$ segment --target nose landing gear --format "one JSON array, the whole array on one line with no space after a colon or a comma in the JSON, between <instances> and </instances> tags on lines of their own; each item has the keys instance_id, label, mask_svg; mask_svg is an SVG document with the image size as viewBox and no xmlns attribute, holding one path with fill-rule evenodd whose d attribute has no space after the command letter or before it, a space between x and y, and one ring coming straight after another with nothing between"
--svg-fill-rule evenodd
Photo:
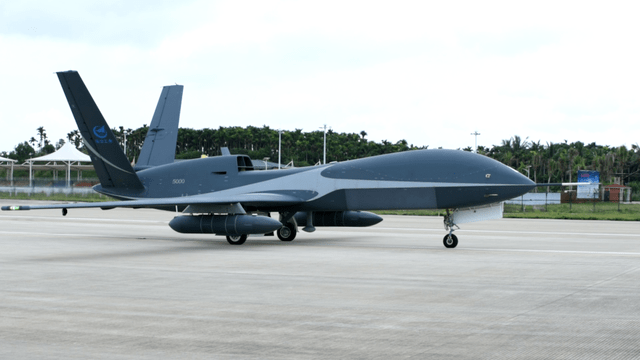
<instances>
[{"instance_id":1,"label":"nose landing gear","mask_svg":"<svg viewBox=\"0 0 640 360\"><path fill-rule=\"evenodd\" d=\"M443 243L446 248L454 248L458 245L458 240L457 236L453 234L454 228L459 229L459 228L454 222L453 214L447 208L447 214L444 218L444 224L445 230L449 231L449 234L445 235L443 239Z\"/></svg>"}]
</instances>

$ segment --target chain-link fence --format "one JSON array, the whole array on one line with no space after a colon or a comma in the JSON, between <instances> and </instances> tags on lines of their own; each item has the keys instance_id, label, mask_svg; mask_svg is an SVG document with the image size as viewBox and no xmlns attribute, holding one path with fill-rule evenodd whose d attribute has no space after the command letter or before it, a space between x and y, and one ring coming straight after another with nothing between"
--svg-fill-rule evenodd
<instances>
[{"instance_id":1,"label":"chain-link fence","mask_svg":"<svg viewBox=\"0 0 640 360\"><path fill-rule=\"evenodd\" d=\"M19 177L13 179L13 181L5 179L0 180L0 192L6 193L10 196L17 194L45 194L49 195L56 194L73 194L84 195L95 194L95 191L91 188L95 185L100 183L97 178L89 178L77 180L71 180L68 187L67 180L57 180L49 178L34 178L32 179Z\"/></svg>"},{"instance_id":2,"label":"chain-link fence","mask_svg":"<svg viewBox=\"0 0 640 360\"><path fill-rule=\"evenodd\" d=\"M640 211L640 203L631 201L631 189L627 187L618 185L612 185L601 187L593 193L593 198L580 198L575 190L565 190L561 192L548 192L528 193L522 196L506 201L504 208L504 213L547 212L588 213L601 212L636 212Z\"/></svg>"}]
</instances>

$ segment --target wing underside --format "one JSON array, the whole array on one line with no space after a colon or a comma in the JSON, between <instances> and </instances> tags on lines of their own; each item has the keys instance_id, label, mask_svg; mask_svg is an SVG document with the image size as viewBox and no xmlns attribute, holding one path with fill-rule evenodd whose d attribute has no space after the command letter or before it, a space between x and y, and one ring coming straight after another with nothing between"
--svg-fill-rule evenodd
<instances>
[{"instance_id":1,"label":"wing underside","mask_svg":"<svg viewBox=\"0 0 640 360\"><path fill-rule=\"evenodd\" d=\"M13 210L59 209L84 208L100 208L107 209L119 207L124 208L158 208L181 207L190 206L200 208L223 206L234 204L240 204L245 206L262 207L284 207L297 205L303 203L303 199L292 195L271 193L250 193L230 196L216 196L209 194L179 197L165 198L142 199L138 200L115 201L88 203L72 203L41 205L13 206L5 206L1 209L6 211Z\"/></svg>"}]
</instances>

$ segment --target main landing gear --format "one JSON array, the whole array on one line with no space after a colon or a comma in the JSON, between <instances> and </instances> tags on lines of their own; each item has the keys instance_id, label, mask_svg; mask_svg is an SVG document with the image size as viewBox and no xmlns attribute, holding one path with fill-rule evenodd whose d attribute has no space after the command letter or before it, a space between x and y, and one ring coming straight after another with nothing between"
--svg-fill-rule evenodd
<instances>
[{"instance_id":1,"label":"main landing gear","mask_svg":"<svg viewBox=\"0 0 640 360\"><path fill-rule=\"evenodd\" d=\"M282 241L286 241L288 242L294 240L297 234L297 228L294 223L288 222L287 223L283 225L283 227L277 230L277 234L278 238Z\"/></svg>"},{"instance_id":2,"label":"main landing gear","mask_svg":"<svg viewBox=\"0 0 640 360\"><path fill-rule=\"evenodd\" d=\"M284 225L279 229L278 229L276 233L278 238L282 241L290 242L294 240L297 234L298 227L295 218L294 219L295 212L280 212L280 216L279 221Z\"/></svg>"},{"instance_id":3,"label":"main landing gear","mask_svg":"<svg viewBox=\"0 0 640 360\"><path fill-rule=\"evenodd\" d=\"M283 225L283 227L277 230L277 235L280 240L289 242L295 239L297 233L295 225L291 223L287 223L286 225ZM247 234L243 235L230 235L226 236L228 243L232 245L241 245L245 243L247 239Z\"/></svg>"},{"instance_id":4,"label":"main landing gear","mask_svg":"<svg viewBox=\"0 0 640 360\"><path fill-rule=\"evenodd\" d=\"M454 248L458 245L458 240L457 236L453 234L454 228L459 229L459 228L454 222L453 215L448 208L447 210L447 214L444 218L444 224L445 230L448 230L449 232L443 239L443 243L446 248Z\"/></svg>"},{"instance_id":5,"label":"main landing gear","mask_svg":"<svg viewBox=\"0 0 640 360\"><path fill-rule=\"evenodd\" d=\"M284 225L276 231L278 238L282 241L290 242L294 240L297 234L297 224L293 216L296 212L286 212L280 214L280 222ZM245 243L248 235L244 234L240 235L227 235L226 238L228 243L232 245L241 245ZM273 232L270 234L273 235Z\"/></svg>"},{"instance_id":6,"label":"main landing gear","mask_svg":"<svg viewBox=\"0 0 640 360\"><path fill-rule=\"evenodd\" d=\"M245 243L247 239L247 235L245 234L241 235L227 235L226 238L229 244L234 245L241 245Z\"/></svg>"}]
</instances>

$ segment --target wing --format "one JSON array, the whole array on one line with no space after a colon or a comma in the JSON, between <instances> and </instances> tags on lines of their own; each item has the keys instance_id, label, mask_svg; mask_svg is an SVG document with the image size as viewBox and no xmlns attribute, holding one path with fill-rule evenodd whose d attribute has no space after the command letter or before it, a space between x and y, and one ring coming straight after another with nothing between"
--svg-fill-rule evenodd
<instances>
[{"instance_id":1,"label":"wing","mask_svg":"<svg viewBox=\"0 0 640 360\"><path fill-rule=\"evenodd\" d=\"M137 200L115 201L88 203L75 203L40 205L4 206L0 209L4 211L50 209L93 208L109 209L118 207L131 208L168 208L178 206L190 206L196 210L218 209L222 206L226 206L238 204L261 207L274 207L298 205L306 200L293 195L277 193L259 192L261 193L252 193L232 195L225 195L205 194L181 197L143 199ZM205 211L193 211L196 212L207 212Z\"/></svg>"}]
</instances>

